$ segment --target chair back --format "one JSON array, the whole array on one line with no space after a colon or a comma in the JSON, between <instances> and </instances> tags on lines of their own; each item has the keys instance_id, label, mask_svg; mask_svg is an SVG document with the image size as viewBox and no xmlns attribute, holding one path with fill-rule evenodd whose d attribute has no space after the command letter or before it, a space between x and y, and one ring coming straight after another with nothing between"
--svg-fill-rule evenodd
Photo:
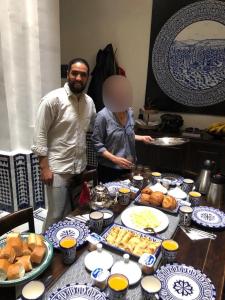
<instances>
[{"instance_id":1,"label":"chair back","mask_svg":"<svg viewBox=\"0 0 225 300\"><path fill-rule=\"evenodd\" d=\"M7 215L1 218L0 219L0 236L6 233L14 228L24 224L27 223L29 224L29 231L31 232L35 232L34 220L33 213L33 208L31 207L27 207L29 208L22 209L13 213Z\"/></svg>"}]
</instances>

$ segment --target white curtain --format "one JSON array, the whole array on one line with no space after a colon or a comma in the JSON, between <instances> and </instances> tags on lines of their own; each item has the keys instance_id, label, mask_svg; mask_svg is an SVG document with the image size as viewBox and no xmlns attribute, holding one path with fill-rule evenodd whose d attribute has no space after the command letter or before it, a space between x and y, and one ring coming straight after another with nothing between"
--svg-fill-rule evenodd
<instances>
[{"instance_id":1,"label":"white curtain","mask_svg":"<svg viewBox=\"0 0 225 300\"><path fill-rule=\"evenodd\" d=\"M60 36L59 13L59 0L2 0L0 3L0 150L9 151L18 151L29 150L32 143L33 130L37 108L41 97L49 91L60 86Z\"/></svg>"}]
</instances>

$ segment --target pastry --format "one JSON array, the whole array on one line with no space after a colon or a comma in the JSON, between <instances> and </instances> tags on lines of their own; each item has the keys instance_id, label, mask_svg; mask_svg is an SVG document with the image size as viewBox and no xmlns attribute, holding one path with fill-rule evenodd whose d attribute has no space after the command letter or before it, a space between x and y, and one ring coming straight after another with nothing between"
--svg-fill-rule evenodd
<instances>
[{"instance_id":1,"label":"pastry","mask_svg":"<svg viewBox=\"0 0 225 300\"><path fill-rule=\"evenodd\" d=\"M149 199L150 204L157 206L161 206L162 202L164 198L164 196L162 192L161 192L155 191L157 192L152 192L152 194L150 196L150 201Z\"/></svg>"},{"instance_id":2,"label":"pastry","mask_svg":"<svg viewBox=\"0 0 225 300\"><path fill-rule=\"evenodd\" d=\"M19 263L12 264L8 267L7 274L7 276L8 280L12 280L22 278L24 276L25 272L25 270L22 264L18 262Z\"/></svg>"},{"instance_id":3,"label":"pastry","mask_svg":"<svg viewBox=\"0 0 225 300\"><path fill-rule=\"evenodd\" d=\"M170 210L174 210L176 208L177 204L176 200L173 196L167 195L166 196L165 195L162 203L162 207Z\"/></svg>"},{"instance_id":4,"label":"pastry","mask_svg":"<svg viewBox=\"0 0 225 300\"><path fill-rule=\"evenodd\" d=\"M16 256L22 256L22 249L23 245L22 240L20 237L12 237L8 239L7 245L12 246L10 247L14 248Z\"/></svg>"},{"instance_id":5,"label":"pastry","mask_svg":"<svg viewBox=\"0 0 225 300\"><path fill-rule=\"evenodd\" d=\"M16 258L17 262L20 262L23 266L25 270L25 272L28 272L32 270L32 265L30 259L30 255L26 255L24 256L23 256Z\"/></svg>"},{"instance_id":6,"label":"pastry","mask_svg":"<svg viewBox=\"0 0 225 300\"><path fill-rule=\"evenodd\" d=\"M149 187L145 187L141 192L141 194L146 194L151 195L152 191Z\"/></svg>"},{"instance_id":7,"label":"pastry","mask_svg":"<svg viewBox=\"0 0 225 300\"><path fill-rule=\"evenodd\" d=\"M38 264L40 264L42 261L44 257L46 250L46 248L42 246L35 246L35 247L31 254L31 262Z\"/></svg>"},{"instance_id":8,"label":"pastry","mask_svg":"<svg viewBox=\"0 0 225 300\"><path fill-rule=\"evenodd\" d=\"M148 194L142 193L140 198L140 202L143 203L149 204L150 202L150 195Z\"/></svg>"},{"instance_id":9,"label":"pastry","mask_svg":"<svg viewBox=\"0 0 225 300\"><path fill-rule=\"evenodd\" d=\"M10 264L7 259L0 259L0 282L2 279L2 281L6 280L7 276L7 274L8 268Z\"/></svg>"}]
</instances>

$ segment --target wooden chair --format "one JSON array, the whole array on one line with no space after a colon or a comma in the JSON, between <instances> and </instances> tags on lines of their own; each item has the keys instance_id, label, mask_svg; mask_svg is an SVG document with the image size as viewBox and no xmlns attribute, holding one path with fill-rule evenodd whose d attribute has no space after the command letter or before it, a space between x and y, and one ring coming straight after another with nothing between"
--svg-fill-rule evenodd
<instances>
[{"instance_id":1,"label":"wooden chair","mask_svg":"<svg viewBox=\"0 0 225 300\"><path fill-rule=\"evenodd\" d=\"M20 210L5 216L0 219L0 236L6 233L16 227L24 224L27 223L29 224L29 231L31 232L35 232L34 220L33 213L33 209L34 208L31 207L23 209ZM17 299L17 291L16 286L12 286L10 287L0 287L0 299L15 300Z\"/></svg>"},{"instance_id":2,"label":"wooden chair","mask_svg":"<svg viewBox=\"0 0 225 300\"><path fill-rule=\"evenodd\" d=\"M35 232L34 220L33 213L33 208L31 207L23 209L20 210L0 218L0 236L6 233L16 227L24 224L27 223L29 224L29 231L31 232Z\"/></svg>"}]
</instances>

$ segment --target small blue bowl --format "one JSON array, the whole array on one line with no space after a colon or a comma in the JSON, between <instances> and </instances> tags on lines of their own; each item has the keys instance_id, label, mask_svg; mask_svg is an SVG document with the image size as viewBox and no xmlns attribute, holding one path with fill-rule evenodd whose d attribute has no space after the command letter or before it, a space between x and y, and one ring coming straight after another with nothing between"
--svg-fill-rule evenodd
<instances>
[{"instance_id":1,"label":"small blue bowl","mask_svg":"<svg viewBox=\"0 0 225 300\"><path fill-rule=\"evenodd\" d=\"M99 211L103 212L104 216L103 223L103 227L106 227L112 224L114 220L114 213L110 210L106 209L102 209Z\"/></svg>"}]
</instances>

